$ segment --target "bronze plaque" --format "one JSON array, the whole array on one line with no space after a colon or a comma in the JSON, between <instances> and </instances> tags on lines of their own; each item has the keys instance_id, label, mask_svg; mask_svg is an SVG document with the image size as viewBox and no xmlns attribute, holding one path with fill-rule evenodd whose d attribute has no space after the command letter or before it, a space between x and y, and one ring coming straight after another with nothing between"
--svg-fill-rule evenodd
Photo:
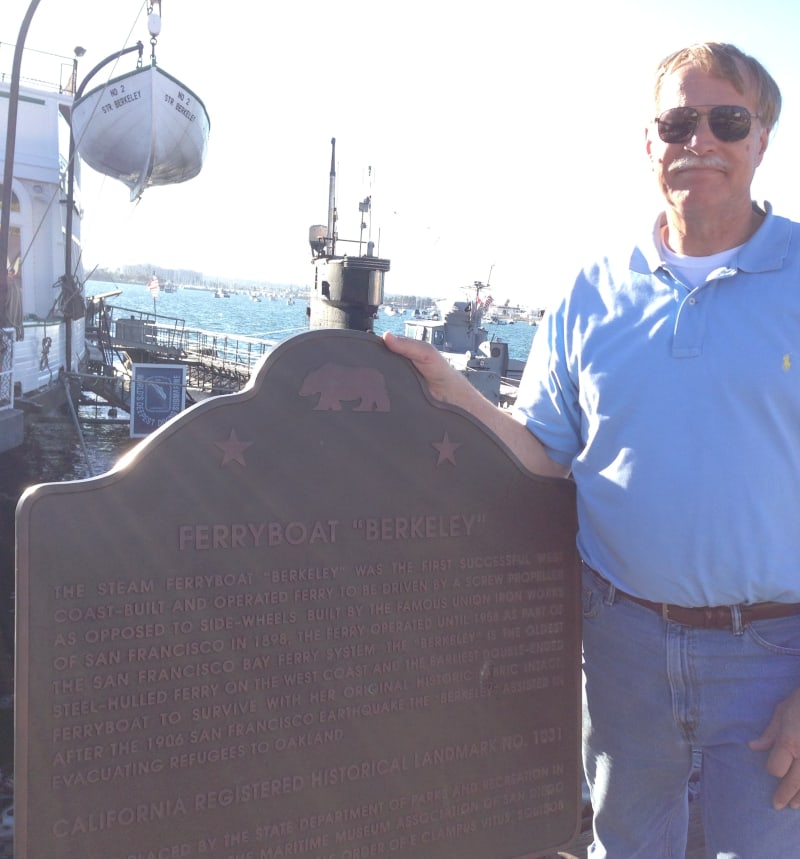
<instances>
[{"instance_id":1,"label":"bronze plaque","mask_svg":"<svg viewBox=\"0 0 800 859\"><path fill-rule=\"evenodd\" d=\"M488 858L533 856L570 842L579 821L580 629L574 490L571 482L533 477L470 414L430 401L414 368L369 333L317 331L293 337L270 354L246 391L205 401L164 425L113 472L90 480L35 487L18 508L16 843L17 859L163 859L247 859Z\"/></svg>"}]
</instances>

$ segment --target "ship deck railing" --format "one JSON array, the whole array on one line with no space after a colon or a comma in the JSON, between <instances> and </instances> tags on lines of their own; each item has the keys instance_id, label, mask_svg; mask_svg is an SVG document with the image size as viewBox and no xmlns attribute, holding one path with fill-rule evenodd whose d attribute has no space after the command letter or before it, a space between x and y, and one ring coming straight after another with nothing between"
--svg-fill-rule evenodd
<instances>
[{"instance_id":1,"label":"ship deck railing","mask_svg":"<svg viewBox=\"0 0 800 859\"><path fill-rule=\"evenodd\" d=\"M127 387L124 377L129 376L132 363L179 363L187 366L187 388L206 393L225 393L240 390L250 378L256 365L278 344L279 338L273 340L187 327L182 319L106 304L101 306L87 326L87 336L93 343L94 371L115 379L108 386L112 395L114 387ZM112 397L120 403L130 395L127 389Z\"/></svg>"},{"instance_id":2,"label":"ship deck railing","mask_svg":"<svg viewBox=\"0 0 800 859\"><path fill-rule=\"evenodd\" d=\"M145 351L161 358L179 359L185 362L202 361L233 369L249 371L276 346L277 340L256 338L244 335L187 327L182 319L158 315L153 313L108 305L110 317L108 329L110 344L114 349L129 351Z\"/></svg>"}]
</instances>

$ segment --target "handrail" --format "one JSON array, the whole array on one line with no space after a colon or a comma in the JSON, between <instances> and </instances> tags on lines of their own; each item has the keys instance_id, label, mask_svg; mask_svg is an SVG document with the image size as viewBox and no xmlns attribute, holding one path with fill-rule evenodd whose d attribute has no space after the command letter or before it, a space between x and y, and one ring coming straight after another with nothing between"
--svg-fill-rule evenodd
<instances>
[{"instance_id":1,"label":"handrail","mask_svg":"<svg viewBox=\"0 0 800 859\"><path fill-rule=\"evenodd\" d=\"M10 409L14 407L13 349L14 350L15 328L0 328L0 410Z\"/></svg>"},{"instance_id":2,"label":"handrail","mask_svg":"<svg viewBox=\"0 0 800 859\"><path fill-rule=\"evenodd\" d=\"M239 334L232 334L198 328L187 328L183 319L157 315L149 311L137 310L114 305L105 305L108 315L106 320L112 346L116 349L141 349L184 361L198 361L241 370L251 370L260 359L274 348L282 337L268 340Z\"/></svg>"}]
</instances>

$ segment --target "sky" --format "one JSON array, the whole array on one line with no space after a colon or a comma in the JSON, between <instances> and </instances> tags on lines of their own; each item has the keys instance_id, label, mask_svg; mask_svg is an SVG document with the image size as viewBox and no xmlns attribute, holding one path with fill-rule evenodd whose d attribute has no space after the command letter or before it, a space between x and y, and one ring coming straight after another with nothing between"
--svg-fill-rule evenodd
<instances>
[{"instance_id":1,"label":"sky","mask_svg":"<svg viewBox=\"0 0 800 859\"><path fill-rule=\"evenodd\" d=\"M204 102L211 120L208 154L200 175L184 184L149 189L133 204L123 183L83 170L84 263L110 268L139 263L201 271L207 276L310 286L314 273L307 238L311 224L326 224L332 137L336 139L336 193L340 239L359 239L359 201L372 195L371 235L380 256L391 259L385 293L445 297L476 281L489 282L495 300L542 307L596 247L651 226L660 204L644 147L644 127L652 117L651 80L661 58L688 43L709 40L732 42L764 63L782 89L785 109L754 183L754 198L769 200L778 213L800 220L800 174L795 165L800 136L800 62L797 51L800 5L794 0L582 0L561 4L519 0L466 3L455 0L357 0L239 3L204 0L162 0L162 30L155 50L160 67L191 88ZM147 46L146 5L139 0L41 0L26 38L27 47L72 57L75 45L87 48L78 68L78 81L106 56L141 39ZM4 0L0 26L0 51L15 43L30 0ZM102 74L129 72L135 61L129 57Z\"/></svg>"}]
</instances>

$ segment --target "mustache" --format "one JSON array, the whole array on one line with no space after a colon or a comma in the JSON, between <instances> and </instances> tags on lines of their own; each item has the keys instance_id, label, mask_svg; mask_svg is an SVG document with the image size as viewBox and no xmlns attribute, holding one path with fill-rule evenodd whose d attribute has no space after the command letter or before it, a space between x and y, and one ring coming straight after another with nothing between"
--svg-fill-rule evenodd
<instances>
[{"instance_id":1,"label":"mustache","mask_svg":"<svg viewBox=\"0 0 800 859\"><path fill-rule=\"evenodd\" d=\"M669 173L690 169L718 169L725 170L729 167L727 161L716 155L706 156L689 155L684 155L670 162L668 169Z\"/></svg>"}]
</instances>

